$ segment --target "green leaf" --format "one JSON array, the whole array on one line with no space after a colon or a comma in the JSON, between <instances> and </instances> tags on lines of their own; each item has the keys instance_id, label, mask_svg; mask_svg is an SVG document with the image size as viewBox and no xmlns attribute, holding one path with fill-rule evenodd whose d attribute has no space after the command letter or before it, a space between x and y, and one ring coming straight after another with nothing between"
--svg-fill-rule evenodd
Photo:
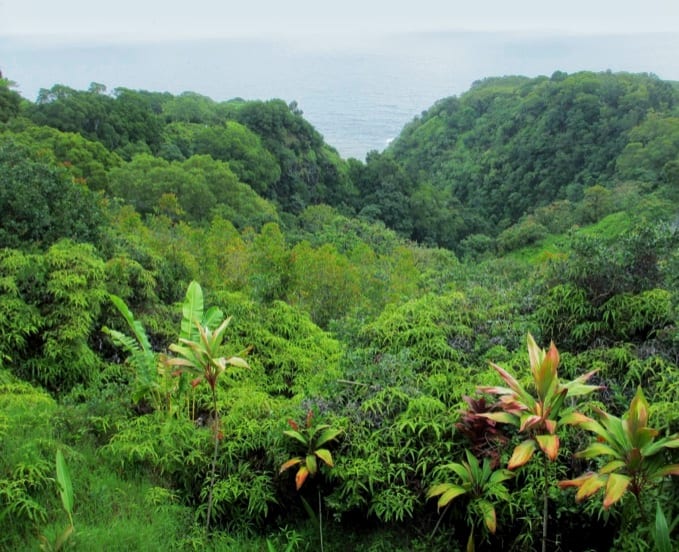
<instances>
[{"instance_id":1,"label":"green leaf","mask_svg":"<svg viewBox=\"0 0 679 552\"><path fill-rule=\"evenodd\" d=\"M300 433L294 430L284 430L283 433L284 434L296 440L301 443L304 447L308 447L309 444L306 438Z\"/></svg>"},{"instance_id":2,"label":"green leaf","mask_svg":"<svg viewBox=\"0 0 679 552\"><path fill-rule=\"evenodd\" d=\"M63 455L63 454L59 448L56 453L56 465L57 481L59 485L61 498L64 509L66 511L70 518L72 518L72 514L74 502L74 496L72 484L68 468Z\"/></svg>"},{"instance_id":3,"label":"green leaf","mask_svg":"<svg viewBox=\"0 0 679 552\"><path fill-rule=\"evenodd\" d=\"M316 457L314 454L310 454L306 456L306 465L309 472L311 476L315 476L318 470Z\"/></svg>"},{"instance_id":4,"label":"green leaf","mask_svg":"<svg viewBox=\"0 0 679 552\"><path fill-rule=\"evenodd\" d=\"M533 439L530 439L523 442L516 447L508 463L508 467L510 470L521 466L528 462L533 455L537 445Z\"/></svg>"},{"instance_id":5,"label":"green leaf","mask_svg":"<svg viewBox=\"0 0 679 552\"><path fill-rule=\"evenodd\" d=\"M611 456L615 457L618 456L618 452L610 446L604 443L597 442L593 442L585 449L579 452L577 452L575 456L579 458L595 458L601 456Z\"/></svg>"},{"instance_id":6,"label":"green leaf","mask_svg":"<svg viewBox=\"0 0 679 552\"><path fill-rule=\"evenodd\" d=\"M490 502L482 499L478 501L478 505L482 513L483 519L486 526L490 532L494 534L496 531L497 525L496 514L495 510L493 506Z\"/></svg>"},{"instance_id":7,"label":"green leaf","mask_svg":"<svg viewBox=\"0 0 679 552\"><path fill-rule=\"evenodd\" d=\"M456 497L466 493L467 491L463 488L456 485L450 485L449 483L449 488L441 495L438 501L437 505L439 509L445 506L452 501Z\"/></svg>"},{"instance_id":8,"label":"green leaf","mask_svg":"<svg viewBox=\"0 0 679 552\"><path fill-rule=\"evenodd\" d=\"M667 521L658 501L657 504L655 522L655 529L653 534L656 546L656 550L659 552L671 552L672 548L670 538L670 533Z\"/></svg>"},{"instance_id":9,"label":"green leaf","mask_svg":"<svg viewBox=\"0 0 679 552\"><path fill-rule=\"evenodd\" d=\"M313 452L317 457L321 459L324 463L330 467L334 466L332 457L331 452L327 449L317 449Z\"/></svg>"},{"instance_id":10,"label":"green leaf","mask_svg":"<svg viewBox=\"0 0 679 552\"><path fill-rule=\"evenodd\" d=\"M622 460L614 460L605 465L601 468L598 473L605 474L611 473L625 466L625 462Z\"/></svg>"},{"instance_id":11,"label":"green leaf","mask_svg":"<svg viewBox=\"0 0 679 552\"><path fill-rule=\"evenodd\" d=\"M328 428L323 431L319 435L314 442L314 447L317 448L336 438L339 434L343 433L341 429Z\"/></svg>"},{"instance_id":12,"label":"green leaf","mask_svg":"<svg viewBox=\"0 0 679 552\"><path fill-rule=\"evenodd\" d=\"M230 357L225 360L226 364L237 367L242 368L249 368L249 364L243 359L242 358L233 356L234 357Z\"/></svg>"},{"instance_id":13,"label":"green leaf","mask_svg":"<svg viewBox=\"0 0 679 552\"><path fill-rule=\"evenodd\" d=\"M202 287L195 281L192 281L188 286L184 302L182 306L182 314L180 338L186 339L190 341L195 341L198 337L198 333L194 324L202 322L203 316L203 311L204 307Z\"/></svg>"}]
</instances>

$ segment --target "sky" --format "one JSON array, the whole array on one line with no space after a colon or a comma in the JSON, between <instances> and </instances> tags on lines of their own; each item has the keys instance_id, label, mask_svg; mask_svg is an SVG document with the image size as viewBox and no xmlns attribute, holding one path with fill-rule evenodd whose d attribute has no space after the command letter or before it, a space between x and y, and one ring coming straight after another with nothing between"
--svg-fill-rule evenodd
<instances>
[{"instance_id":1,"label":"sky","mask_svg":"<svg viewBox=\"0 0 679 552\"><path fill-rule=\"evenodd\" d=\"M312 31L318 33L382 33L412 31L526 31L610 34L638 32L679 32L679 0L673 0L528 0L336 0L332 2L316 0L126 0L0 0L0 36L62 37L68 39L132 40L137 41L184 38L299 34Z\"/></svg>"}]
</instances>

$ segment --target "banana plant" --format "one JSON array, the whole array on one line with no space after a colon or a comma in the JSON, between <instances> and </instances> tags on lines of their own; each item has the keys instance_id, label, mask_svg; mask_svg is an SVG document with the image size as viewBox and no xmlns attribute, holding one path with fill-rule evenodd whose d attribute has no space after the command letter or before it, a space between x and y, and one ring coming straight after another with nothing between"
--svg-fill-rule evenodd
<instances>
[{"instance_id":1,"label":"banana plant","mask_svg":"<svg viewBox=\"0 0 679 552\"><path fill-rule=\"evenodd\" d=\"M127 364L133 368L135 379L133 393L133 398L136 403L144 398L148 398L154 410L161 409L163 390L159 381L158 360L156 353L152 349L147 333L142 323L136 319L124 301L118 296L110 294L110 300L123 317L132 333L132 337L120 331L105 327L101 330L110 336L114 344L123 349L128 355Z\"/></svg>"},{"instance_id":2,"label":"banana plant","mask_svg":"<svg viewBox=\"0 0 679 552\"><path fill-rule=\"evenodd\" d=\"M490 458L484 458L481 466L478 460L469 450L465 450L467 461L460 463L449 463L441 468L452 471L458 476L456 483L445 482L432 486L427 493L427 498L439 497L437 504L439 509L448 506L455 498L465 495L469 496L468 517L470 524L470 533L467 543L467 552L473 552L475 548L474 529L476 522L480 519L490 533L495 533L497 526L497 520L494 502L499 501L510 501L509 492L503 483L513 477L513 473L505 469L492 469Z\"/></svg>"},{"instance_id":3,"label":"banana plant","mask_svg":"<svg viewBox=\"0 0 679 552\"><path fill-rule=\"evenodd\" d=\"M203 325L197 320L192 321L197 331L189 331L187 327L182 327L182 333L189 337L179 337L179 343L171 344L169 349L178 356L165 358L164 363L169 368L190 375L192 388L196 386L202 381L206 381L211 390L214 422L213 430L214 436L214 448L209 487L206 529L207 533L209 530L212 507L218 449L221 432L216 390L219 376L226 371L227 367L248 368L247 362L239 356L232 356L226 357L221 355L226 330L231 320L230 316L221 322L218 328L211 330L208 324ZM193 294L201 290L197 283L191 282L194 289ZM191 295L190 290L186 298ZM185 309L184 316L188 316ZM200 294L202 299L202 290Z\"/></svg>"},{"instance_id":4,"label":"banana plant","mask_svg":"<svg viewBox=\"0 0 679 552\"><path fill-rule=\"evenodd\" d=\"M577 491L575 497L578 502L591 496L603 488L603 507L607 509L621 499L627 491L636 497L642 517L647 522L646 515L642 506L641 496L644 490L660 482L666 477L679 475L679 464L665 464L664 449L679 448L679 434L659 438L659 431L648 426L650 408L642 390L639 386L627 412L620 419L602 410L597 410L599 421L583 416L580 426L596 435L594 442L580 452L576 453L576 457L587 459L601 458L606 463L597 471L587 473L577 478L559 482L561 488L576 487Z\"/></svg>"},{"instance_id":5,"label":"banana plant","mask_svg":"<svg viewBox=\"0 0 679 552\"><path fill-rule=\"evenodd\" d=\"M559 424L577 425L585 421L585 417L566 405L566 398L588 395L601 387L584 383L595 374L596 370L587 373L572 381L561 382L558 376L559 352L552 341L548 351L541 349L536 343L532 335L528 334L527 344L532 380L532 389L527 389L507 371L496 364L491 364L508 386L480 386L479 391L499 396L499 401L503 407L503 412L489 412L482 415L491 420L515 425L526 437L514 450L508 463L509 470L525 465L538 449L544 453L543 527L542 538L542 551L546 551L548 510L548 487L549 483L548 462L556 460L561 445L557 431Z\"/></svg>"},{"instance_id":6,"label":"banana plant","mask_svg":"<svg viewBox=\"0 0 679 552\"><path fill-rule=\"evenodd\" d=\"M279 473L282 473L292 467L299 466L295 477L296 489L299 491L309 476L315 477L318 471L318 460L330 467L334 466L333 458L331 452L322 446L335 439L342 433L341 429L332 428L327 424L312 425L313 411L309 409L302 429L293 419L287 420L291 429L282 432L287 436L296 441L303 449L303 455L293 457L282 464Z\"/></svg>"}]
</instances>

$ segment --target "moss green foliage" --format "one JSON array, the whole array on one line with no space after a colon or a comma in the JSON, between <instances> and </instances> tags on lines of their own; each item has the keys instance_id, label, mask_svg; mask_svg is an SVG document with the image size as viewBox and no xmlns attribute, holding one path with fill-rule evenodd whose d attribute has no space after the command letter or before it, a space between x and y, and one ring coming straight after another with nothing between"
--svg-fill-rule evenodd
<instances>
[{"instance_id":1,"label":"moss green foliage","mask_svg":"<svg viewBox=\"0 0 679 552\"><path fill-rule=\"evenodd\" d=\"M58 85L41 92L35 104L20 98L9 81L0 81L0 512L2 550L34 550L39 546L79 550L315 550L352 550L429 551L536 549L633 551L677 548L678 487L675 479L679 425L679 301L677 87L652 75L555 73L550 77L506 77L481 80L458 98L442 99L410 124L385 152L371 152L365 162L342 159L292 104L278 100L217 102L203 96L114 89L95 83L85 92ZM634 418L650 469L607 462L604 443L590 443L589 428L604 439ZM559 376L567 383L588 372L597 391L579 399L577 416L552 372L556 354L535 352L553 340L559 351ZM588 496L605 478L605 501L576 502L551 481L575 482ZM638 502L620 483L641 473L653 474ZM284 466L323 473L296 488ZM508 412L517 401L490 362L497 364L528 410ZM532 334L533 374L527 372L523 343ZM518 461L523 459L544 449L552 462ZM499 393L497 400L475 393L478 387ZM309 411L312 418L291 431L288 420L303 420ZM628 450L617 442L607 444L618 456ZM64 464L70 473L72 500L65 484ZM537 520L550 519L546 538Z\"/></svg>"}]
</instances>

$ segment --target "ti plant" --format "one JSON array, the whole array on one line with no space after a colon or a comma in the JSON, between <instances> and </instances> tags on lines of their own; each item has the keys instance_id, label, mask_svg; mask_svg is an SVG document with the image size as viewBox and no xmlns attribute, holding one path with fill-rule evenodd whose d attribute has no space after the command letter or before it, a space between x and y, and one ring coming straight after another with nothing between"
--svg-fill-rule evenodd
<instances>
[{"instance_id":1,"label":"ti plant","mask_svg":"<svg viewBox=\"0 0 679 552\"><path fill-rule=\"evenodd\" d=\"M282 464L279 473L282 473L292 467L299 466L295 477L296 490L299 491L309 476L315 477L319 470L318 460L329 467L334 467L332 453L324 446L341 435L342 429L333 428L327 424L312 425L313 411L308 410L303 429L293 419L287 420L291 430L285 430L283 433L301 445L301 451L303 455L293 457ZM321 552L323 551L323 538L320 489L318 489L318 523ZM306 509L312 511L306 502L302 498Z\"/></svg>"},{"instance_id":2,"label":"ti plant","mask_svg":"<svg viewBox=\"0 0 679 552\"><path fill-rule=\"evenodd\" d=\"M548 510L548 462L556 459L559 453L560 443L557 429L559 424L577 424L583 421L585 417L567 407L565 403L567 397L575 397L589 394L600 387L584 383L597 372L592 371L568 382L561 382L558 377L559 353L553 342L548 351L541 349L536 343L532 335L528 334L527 344L532 380L532 389L528 389L504 369L496 364L490 363L509 387L479 387L480 391L498 396L503 408L503 412L490 412L483 415L488 418L499 422L512 424L518 427L519 432L526 435L526 439L516 446L508 463L508 469L515 469L527 463L538 449L544 453L543 526L542 539L542 551L546 551Z\"/></svg>"},{"instance_id":3,"label":"ti plant","mask_svg":"<svg viewBox=\"0 0 679 552\"><path fill-rule=\"evenodd\" d=\"M454 426L468 439L471 445L471 452L478 458L490 458L492 469L499 465L501 448L509 441L508 437L498 426L496 421L484 415L491 412L500 412L502 408L501 402L489 403L484 396L476 399L463 395L463 399L467 405L467 409L460 412L461 418Z\"/></svg>"},{"instance_id":4,"label":"ti plant","mask_svg":"<svg viewBox=\"0 0 679 552\"><path fill-rule=\"evenodd\" d=\"M577 457L588 459L602 458L605 463L598 471L587 473L575 479L559 482L561 488L577 487L576 501L584 500L603 488L603 507L607 509L620 500L628 490L635 496L642 518L647 521L647 516L642 505L641 496L644 490L671 475L679 475L679 464L665 464L664 449L679 448L679 434L658 438L659 431L648 426L649 416L649 405L640 386L630 404L628 411L620 418L598 409L599 422L585 416L579 426L595 434L596 438L584 451L576 453Z\"/></svg>"},{"instance_id":5,"label":"ti plant","mask_svg":"<svg viewBox=\"0 0 679 552\"><path fill-rule=\"evenodd\" d=\"M212 507L217 457L220 432L219 414L217 404L217 384L219 376L225 372L229 366L243 368L248 368L247 362L239 356L221 356L225 333L231 318L227 318L213 332L208 325L202 326L199 321L193 320L197 331L189 338L180 337L179 343L170 345L169 349L178 356L164 359L165 364L169 367L174 368L193 377L191 383L194 388L203 380L207 381L211 391L214 422L213 430L214 436L214 448L210 479L206 526L206 533L209 529ZM191 285L195 293L201 292L199 285L192 281L187 298L191 295Z\"/></svg>"},{"instance_id":6,"label":"ti plant","mask_svg":"<svg viewBox=\"0 0 679 552\"><path fill-rule=\"evenodd\" d=\"M287 436L293 439L304 448L304 455L291 458L280 467L280 474L293 466L299 466L295 479L297 491L301 489L308 476L315 477L318 471L318 459L330 467L334 466L332 455L328 449L323 447L342 433L341 429L332 428L326 424L312 425L313 411L309 410L306 417L304 428L300 428L298 424L292 419L287 421L292 429L282 432Z\"/></svg>"},{"instance_id":7,"label":"ti plant","mask_svg":"<svg viewBox=\"0 0 679 552\"><path fill-rule=\"evenodd\" d=\"M447 464L441 468L452 471L459 477L456 483L449 482L437 484L430 488L427 494L427 498L438 497L438 508L447 507L456 497L464 495L469 496L468 516L470 527L470 533L467 544L466 552L473 552L475 548L474 537L474 527L476 520L482 520L483 524L490 533L495 533L497 525L496 511L494 503L499 500L509 501L510 497L507 489L503 483L513 477L513 473L505 469L492 470L490 458L484 458L481 466L478 460L470 451L466 449L467 462Z\"/></svg>"}]
</instances>

